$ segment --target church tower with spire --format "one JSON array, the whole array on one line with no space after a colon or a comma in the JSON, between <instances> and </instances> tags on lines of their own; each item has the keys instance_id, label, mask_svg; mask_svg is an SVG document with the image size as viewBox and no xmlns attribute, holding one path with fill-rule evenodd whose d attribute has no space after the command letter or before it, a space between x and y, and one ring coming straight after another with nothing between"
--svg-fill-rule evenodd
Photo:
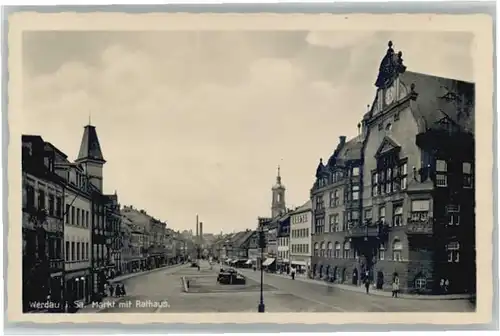
<instances>
[{"instance_id":1,"label":"church tower with spire","mask_svg":"<svg viewBox=\"0 0 500 336\"><path fill-rule=\"evenodd\" d=\"M276 180L276 184L272 188L272 205L271 209L272 213L272 219L286 212L285 193L286 188L282 183L281 179L280 170L280 165L278 168Z\"/></svg>"},{"instance_id":2,"label":"church tower with spire","mask_svg":"<svg viewBox=\"0 0 500 336\"><path fill-rule=\"evenodd\" d=\"M90 182L102 193L103 191L103 167L106 162L103 156L98 138L95 127L90 124L84 127L84 131L78 156L75 162L81 164Z\"/></svg>"}]
</instances>

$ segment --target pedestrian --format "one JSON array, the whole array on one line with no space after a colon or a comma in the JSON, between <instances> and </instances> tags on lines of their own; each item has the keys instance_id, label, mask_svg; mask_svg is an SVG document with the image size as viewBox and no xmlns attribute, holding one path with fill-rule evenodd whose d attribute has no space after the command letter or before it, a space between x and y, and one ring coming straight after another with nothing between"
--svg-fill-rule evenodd
<instances>
[{"instance_id":1,"label":"pedestrian","mask_svg":"<svg viewBox=\"0 0 500 336\"><path fill-rule=\"evenodd\" d=\"M296 271L294 267L292 267L290 271L290 273L293 281L295 278Z\"/></svg>"},{"instance_id":2,"label":"pedestrian","mask_svg":"<svg viewBox=\"0 0 500 336\"><path fill-rule=\"evenodd\" d=\"M446 294L448 293L449 289L449 279L446 279L444 285L444 289Z\"/></svg>"},{"instance_id":3,"label":"pedestrian","mask_svg":"<svg viewBox=\"0 0 500 336\"><path fill-rule=\"evenodd\" d=\"M110 297L113 297L115 287L114 289L114 287L112 283L111 285L110 283L109 288Z\"/></svg>"},{"instance_id":4,"label":"pedestrian","mask_svg":"<svg viewBox=\"0 0 500 336\"><path fill-rule=\"evenodd\" d=\"M369 294L370 281L369 276L365 276L364 283L366 291L366 294Z\"/></svg>"},{"instance_id":5,"label":"pedestrian","mask_svg":"<svg viewBox=\"0 0 500 336\"><path fill-rule=\"evenodd\" d=\"M397 298L397 297L399 290L399 278L396 274L393 278L392 289L392 297Z\"/></svg>"},{"instance_id":6,"label":"pedestrian","mask_svg":"<svg viewBox=\"0 0 500 336\"><path fill-rule=\"evenodd\" d=\"M122 282L121 287L121 292L122 296L125 296L126 294L126 292L124 284Z\"/></svg>"}]
</instances>

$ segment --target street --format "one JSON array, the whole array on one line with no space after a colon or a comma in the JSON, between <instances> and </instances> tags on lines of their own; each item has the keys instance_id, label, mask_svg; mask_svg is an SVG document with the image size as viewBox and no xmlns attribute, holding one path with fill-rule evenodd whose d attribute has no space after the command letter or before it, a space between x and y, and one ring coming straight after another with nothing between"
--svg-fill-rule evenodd
<instances>
[{"instance_id":1,"label":"street","mask_svg":"<svg viewBox=\"0 0 500 336\"><path fill-rule=\"evenodd\" d=\"M219 267L215 265L211 271L207 262L202 262L200 271L187 265L138 276L123 281L127 290L127 296L98 312L103 313L168 313L239 312L256 312L259 299L260 272L251 270L237 270L247 277L247 286L217 285L216 278ZM474 311L467 300L417 300L377 296L324 286L320 284L306 282L273 275L265 274L264 302L266 306L266 312L469 312ZM182 276L189 280L192 284L188 293L183 292Z\"/></svg>"}]
</instances>

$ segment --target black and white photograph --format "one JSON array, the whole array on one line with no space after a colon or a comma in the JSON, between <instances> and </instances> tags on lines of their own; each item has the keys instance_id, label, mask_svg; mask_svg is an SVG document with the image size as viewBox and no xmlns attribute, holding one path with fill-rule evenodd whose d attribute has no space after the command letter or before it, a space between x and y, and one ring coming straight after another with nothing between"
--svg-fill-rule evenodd
<instances>
[{"instance_id":1,"label":"black and white photograph","mask_svg":"<svg viewBox=\"0 0 500 336\"><path fill-rule=\"evenodd\" d=\"M477 274L477 187L479 183L476 144L477 89L474 62L477 39L473 32L383 29L353 30L298 29L294 30L196 29L25 29L21 36L19 113L15 118L21 147L22 235L9 237L20 243L21 297L22 314L84 314L329 313L475 313L480 280Z\"/></svg>"}]
</instances>

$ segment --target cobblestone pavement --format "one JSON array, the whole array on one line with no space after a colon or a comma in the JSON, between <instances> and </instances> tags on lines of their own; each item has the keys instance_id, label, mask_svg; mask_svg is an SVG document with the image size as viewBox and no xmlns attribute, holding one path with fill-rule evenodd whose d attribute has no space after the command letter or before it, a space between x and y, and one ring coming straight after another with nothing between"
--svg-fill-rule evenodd
<instances>
[{"instance_id":1,"label":"cobblestone pavement","mask_svg":"<svg viewBox=\"0 0 500 336\"><path fill-rule=\"evenodd\" d=\"M147 274L122 281L127 289L127 296L114 303L111 307L105 307L99 313L122 313L126 312L141 313L173 313L234 312L256 312L260 294L259 290L252 288L239 291L233 290L220 290L215 286L218 267L210 269L207 263L202 263L200 271L187 265L172 269ZM266 312L446 312L470 312L475 310L466 300L446 300L438 301L399 299L364 294L286 278L269 275L264 275L264 281L266 285L264 293L264 300L266 307ZM186 293L183 291L182 277L187 278L198 279L198 285L204 289ZM260 273L252 270L238 270L250 280L248 287L254 287L255 283L260 281Z\"/></svg>"}]
</instances>

